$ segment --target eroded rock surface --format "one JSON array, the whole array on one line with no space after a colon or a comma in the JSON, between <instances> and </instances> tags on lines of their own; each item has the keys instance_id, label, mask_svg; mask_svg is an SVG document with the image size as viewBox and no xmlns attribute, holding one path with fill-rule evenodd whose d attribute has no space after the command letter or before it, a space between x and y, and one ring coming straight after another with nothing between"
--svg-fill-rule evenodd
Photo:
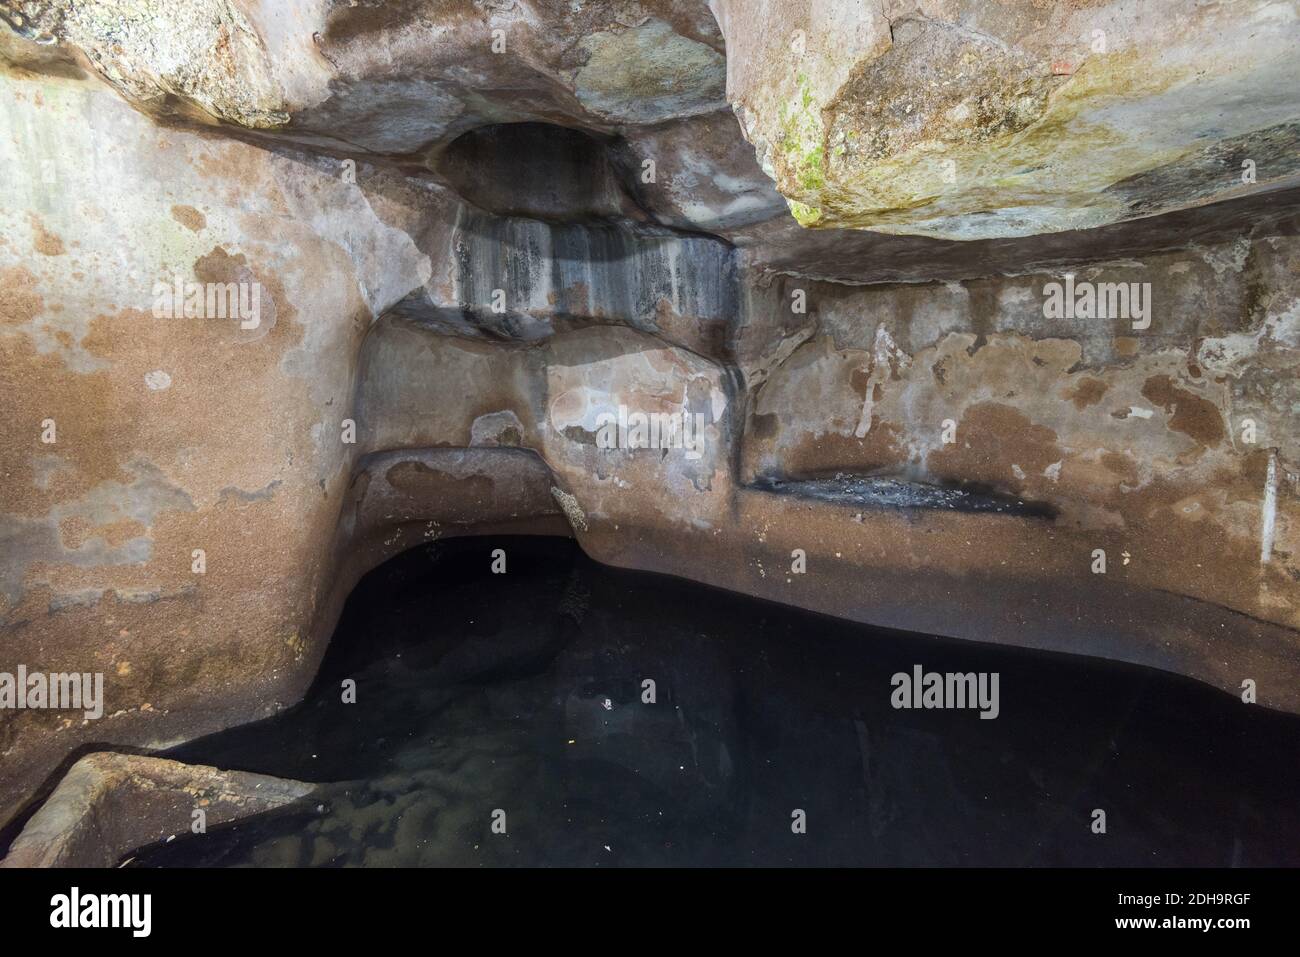
<instances>
[{"instance_id":1,"label":"eroded rock surface","mask_svg":"<svg viewBox=\"0 0 1300 957\"><path fill-rule=\"evenodd\" d=\"M1297 182L1297 111L1293 91L1300 81L1300 22L1294 2L1209 3L1045 2L1041 0L887 0L879 5L840 0L713 0L728 46L728 96L763 163L802 224L963 239L1021 236L1094 227Z\"/></svg>"},{"instance_id":2,"label":"eroded rock surface","mask_svg":"<svg viewBox=\"0 0 1300 957\"><path fill-rule=\"evenodd\" d=\"M840 3L516 0L387 3L117 0L99 3L0 2L0 392L0 670L104 675L104 711L0 708L0 822L23 808L66 757L87 744L158 748L290 707L311 681L346 595L363 572L405 548L445 535L570 534L599 561L676 575L863 622L1129 661L1191 675L1236 695L1251 680L1263 705L1300 712L1300 526L1297 473L1300 189L1295 189L1295 12L1293 4Z\"/></svg>"},{"instance_id":3,"label":"eroded rock surface","mask_svg":"<svg viewBox=\"0 0 1300 957\"><path fill-rule=\"evenodd\" d=\"M150 757L105 752L89 754L76 762L15 840L0 867L57 867L102 868L115 866L129 851L191 831L199 820L205 829L283 808L312 795L315 785L252 773L221 770Z\"/></svg>"}]
</instances>

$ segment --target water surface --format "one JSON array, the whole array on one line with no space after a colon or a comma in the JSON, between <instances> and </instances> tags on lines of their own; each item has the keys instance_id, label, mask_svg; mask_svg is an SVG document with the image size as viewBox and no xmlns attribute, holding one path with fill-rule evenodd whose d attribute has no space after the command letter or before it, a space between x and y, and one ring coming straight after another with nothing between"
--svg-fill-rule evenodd
<instances>
[{"instance_id":1,"label":"water surface","mask_svg":"<svg viewBox=\"0 0 1300 957\"><path fill-rule=\"evenodd\" d=\"M272 720L212 736L170 752L176 759L326 783L319 797L291 811L181 838L134 855L133 866L870 865L1300 865L1300 722L1176 676L1108 663L865 628L662 577L600 567L567 540L518 538L441 541L398 557L365 577L350 599L317 680L303 704ZM982 721L974 710L894 710L890 676L919 664L929 671L998 672L1000 716ZM490 573L493 548L507 550L507 574ZM343 680L356 681L356 704L342 703ZM1091 832L1096 808L1106 810L1106 834ZM806 833L793 833L796 810L806 818ZM497 811L504 812L505 834L492 833ZM652 680L655 702L642 701Z\"/></svg>"}]
</instances>

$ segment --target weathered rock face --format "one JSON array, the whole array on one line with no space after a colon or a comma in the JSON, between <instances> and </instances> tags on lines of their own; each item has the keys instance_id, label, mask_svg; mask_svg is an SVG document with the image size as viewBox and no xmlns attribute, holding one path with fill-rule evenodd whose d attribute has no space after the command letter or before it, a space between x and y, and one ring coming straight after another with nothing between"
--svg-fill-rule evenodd
<instances>
[{"instance_id":1,"label":"weathered rock face","mask_svg":"<svg viewBox=\"0 0 1300 957\"><path fill-rule=\"evenodd\" d=\"M40 795L56 768L82 745L158 747L288 707L311 681L344 597L365 570L415 543L460 534L569 534L600 561L678 575L863 622L1129 661L1188 674L1232 692L1251 679L1263 705L1300 712L1300 553L1297 472L1300 190L1291 187L1295 109L1294 11L1288 4L774 3L686 2L235 2L44 2L0 2L0 395L0 679L18 672L103 674L103 712L0 706L0 822Z\"/></svg>"},{"instance_id":2,"label":"weathered rock face","mask_svg":"<svg viewBox=\"0 0 1300 957\"><path fill-rule=\"evenodd\" d=\"M272 711L302 687L311 624L328 604L325 558L351 468L349 449L337 440L348 407L357 352L372 316L397 300L431 267L406 233L386 225L357 188L341 181L334 164L281 156L234 141L160 129L111 94L75 80L0 76L0 145L7 201L0 215L0 370L6 413L0 435L5 491L0 527L0 669L12 674L20 662L51 671L100 672L113 688L101 722L43 710L4 711L0 721L6 808L83 740L157 744ZM186 318L186 284L244 293L245 318Z\"/></svg>"},{"instance_id":3,"label":"weathered rock face","mask_svg":"<svg viewBox=\"0 0 1300 957\"><path fill-rule=\"evenodd\" d=\"M89 5L63 0L14 0L7 20L24 38L62 44L68 58L96 71L125 97L150 112L279 133L351 152L412 155L445 144L462 132L493 121L564 120L598 129L666 121L718 110L725 105L725 63L719 30L701 0L656 0L577 4L559 0L405 0L395 3L372 0L296 0L269 2L210 0L169 6L152 0L110 0Z\"/></svg>"},{"instance_id":4,"label":"weathered rock face","mask_svg":"<svg viewBox=\"0 0 1300 957\"><path fill-rule=\"evenodd\" d=\"M728 96L763 163L802 224L963 239L1022 236L1092 227L1296 183L1298 119L1293 91L1300 82L1300 22L1293 2L1210 3L1059 3L1040 0L891 0L879 5L833 0L713 0L728 46Z\"/></svg>"},{"instance_id":5,"label":"weathered rock face","mask_svg":"<svg viewBox=\"0 0 1300 957\"><path fill-rule=\"evenodd\" d=\"M613 321L651 332L700 352L711 352L724 341L737 309L738 286L732 247L712 237L681 233L630 222L560 223L524 217L485 215L473 207L453 201L447 208L447 220L435 233L452 255L440 257L425 285L398 304L395 311L441 331L467 336L535 340L576 324Z\"/></svg>"},{"instance_id":6,"label":"weathered rock face","mask_svg":"<svg viewBox=\"0 0 1300 957\"><path fill-rule=\"evenodd\" d=\"M210 767L189 765L163 759L107 752L90 754L76 762L47 801L18 836L0 867L114 867L130 850L190 832L197 819L214 826L278 810L310 796L315 788L307 783L242 772L224 772Z\"/></svg>"},{"instance_id":7,"label":"weathered rock face","mask_svg":"<svg viewBox=\"0 0 1300 957\"><path fill-rule=\"evenodd\" d=\"M1078 268L1076 283L1147 291L1150 329L1134 328L1148 321L1045 316L1045 291L1063 278L1052 273L928 285L851 287L806 283L818 320L786 340L789 356L756 388L744 451L743 476L807 477L838 472L877 475L942 485L968 483L1053 507L1053 547L1032 559L1040 573L1064 560L1062 576L1077 554L1098 546L1133 559L1110 572L1157 590L1198 596L1257 618L1298 626L1294 485L1283 463L1295 461L1294 413L1300 400L1294 365L1298 335L1297 241L1292 235ZM788 280L766 291L773 309L798 281ZM764 364L771 345L762 342L750 361Z\"/></svg>"}]
</instances>

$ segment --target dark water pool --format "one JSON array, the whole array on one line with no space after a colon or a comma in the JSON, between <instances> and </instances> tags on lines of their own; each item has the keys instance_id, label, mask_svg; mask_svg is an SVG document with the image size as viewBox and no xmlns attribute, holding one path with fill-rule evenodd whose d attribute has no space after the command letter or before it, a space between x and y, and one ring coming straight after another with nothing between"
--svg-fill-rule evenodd
<instances>
[{"instance_id":1,"label":"dark water pool","mask_svg":"<svg viewBox=\"0 0 1300 957\"><path fill-rule=\"evenodd\" d=\"M349 602L317 681L304 704L275 719L211 737L170 752L176 759L327 783L320 796L288 811L137 852L131 866L868 865L1300 865L1300 719L1274 714L1184 679L1141 669L864 628L665 578L602 568L564 539L443 541L401 556L366 576ZM940 672L997 672L1000 715L983 721L975 710L894 710L890 676L917 666ZM493 548L507 550L507 574L490 573ZM356 680L356 704L342 703L343 680ZM1094 808L1106 812L1106 834L1092 833ZM492 831L497 811L504 812L505 834ZM645 703L646 679L654 682L655 702ZM807 831L795 834L796 811L802 811Z\"/></svg>"}]
</instances>

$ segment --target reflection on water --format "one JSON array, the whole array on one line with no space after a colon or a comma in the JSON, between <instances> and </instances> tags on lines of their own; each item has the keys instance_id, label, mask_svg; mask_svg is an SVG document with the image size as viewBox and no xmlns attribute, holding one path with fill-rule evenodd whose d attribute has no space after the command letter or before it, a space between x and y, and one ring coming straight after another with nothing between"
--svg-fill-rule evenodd
<instances>
[{"instance_id":1,"label":"reflection on water","mask_svg":"<svg viewBox=\"0 0 1300 957\"><path fill-rule=\"evenodd\" d=\"M299 809L176 840L136 855L133 866L834 865L1255 865L1300 863L1300 719L1274 714L1181 678L1127 667L863 628L656 576L607 569L586 559L571 542L553 539L443 541L406 554L368 575L351 597L317 681L304 704L276 719L195 742L169 754L181 760L329 783L322 794ZM894 710L890 676L919 664L927 670L999 673L1000 716L982 721L974 710ZM490 550L507 549L508 574L490 574ZM355 679L357 703L343 704L341 684ZM1106 811L1106 834L1091 833L1096 808ZM797 809L806 816L806 834L791 828ZM492 833L496 811L504 811L505 834Z\"/></svg>"}]
</instances>

